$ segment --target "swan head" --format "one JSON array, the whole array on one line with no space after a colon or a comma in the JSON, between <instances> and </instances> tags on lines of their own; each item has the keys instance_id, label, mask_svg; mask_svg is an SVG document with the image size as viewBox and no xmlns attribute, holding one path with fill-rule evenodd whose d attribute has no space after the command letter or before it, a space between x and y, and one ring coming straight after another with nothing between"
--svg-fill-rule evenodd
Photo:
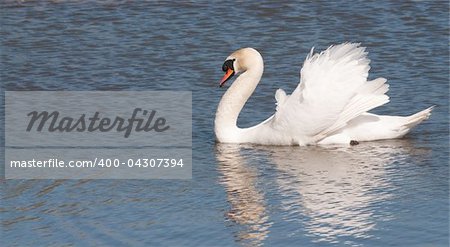
<instances>
[{"instance_id":1,"label":"swan head","mask_svg":"<svg viewBox=\"0 0 450 247\"><path fill-rule=\"evenodd\" d=\"M246 71L254 67L258 64L262 64L262 57L260 53L256 50L252 48L243 48L234 52L228 56L222 66L222 70L226 73L221 80L219 86L222 87L225 83L227 81L232 78L236 74L238 74Z\"/></svg>"}]
</instances>

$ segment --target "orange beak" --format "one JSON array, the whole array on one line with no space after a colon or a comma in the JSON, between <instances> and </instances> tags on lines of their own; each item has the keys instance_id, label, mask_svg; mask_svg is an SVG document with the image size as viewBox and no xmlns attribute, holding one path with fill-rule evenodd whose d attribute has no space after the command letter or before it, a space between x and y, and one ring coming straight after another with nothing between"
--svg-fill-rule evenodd
<instances>
[{"instance_id":1,"label":"orange beak","mask_svg":"<svg viewBox=\"0 0 450 247\"><path fill-rule=\"evenodd\" d=\"M222 79L221 79L219 87L222 87L226 81L227 81L235 74L234 70L233 70L229 68L228 69Z\"/></svg>"}]
</instances>

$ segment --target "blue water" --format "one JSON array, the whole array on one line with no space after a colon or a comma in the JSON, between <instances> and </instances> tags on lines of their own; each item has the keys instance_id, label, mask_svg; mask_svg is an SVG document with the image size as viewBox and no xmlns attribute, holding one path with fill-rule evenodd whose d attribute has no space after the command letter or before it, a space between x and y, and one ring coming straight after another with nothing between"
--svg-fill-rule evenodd
<instances>
[{"instance_id":1,"label":"blue water","mask_svg":"<svg viewBox=\"0 0 450 247\"><path fill-rule=\"evenodd\" d=\"M449 246L449 22L447 1L385 1L372 2L262 3L204 2L182 3L159 3L151 1L1 1L1 89L6 90L193 90L193 180L1 180L1 246L100 246L104 245L147 246ZM386 77L390 85L390 103L373 111L381 114L406 115L436 104L432 117L415 129L405 139L365 143L352 147L269 147L246 145L219 145L214 142L213 120L216 107L225 88L219 89L217 84L222 75L221 66L225 58L236 49L249 46L259 49L265 60L265 70L262 81L243 111L239 120L240 126L250 126L269 116L274 110L274 91L280 87L291 92L297 84L301 64L312 46L319 50L344 41L360 42L368 48L372 68L369 78Z\"/></svg>"}]
</instances>

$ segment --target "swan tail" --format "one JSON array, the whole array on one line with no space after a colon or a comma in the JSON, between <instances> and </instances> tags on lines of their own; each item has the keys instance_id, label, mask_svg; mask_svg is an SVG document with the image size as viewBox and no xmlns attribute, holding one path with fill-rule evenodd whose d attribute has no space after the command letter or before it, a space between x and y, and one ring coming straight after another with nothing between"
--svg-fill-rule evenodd
<instances>
[{"instance_id":1,"label":"swan tail","mask_svg":"<svg viewBox=\"0 0 450 247\"><path fill-rule=\"evenodd\" d=\"M430 117L431 113L435 106L432 106L428 108L405 118L405 122L400 126L400 130L403 131L408 131L414 127Z\"/></svg>"}]
</instances>

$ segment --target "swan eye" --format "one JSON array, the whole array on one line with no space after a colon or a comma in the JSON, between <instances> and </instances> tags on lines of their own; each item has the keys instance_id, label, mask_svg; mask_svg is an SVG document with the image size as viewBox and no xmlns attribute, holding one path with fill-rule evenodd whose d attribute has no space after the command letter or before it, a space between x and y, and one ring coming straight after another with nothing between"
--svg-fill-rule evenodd
<instances>
[{"instance_id":1,"label":"swan eye","mask_svg":"<svg viewBox=\"0 0 450 247\"><path fill-rule=\"evenodd\" d=\"M223 65L222 68L222 69L225 73L228 69L234 70L233 61L234 63L235 59L228 59L230 60L226 60Z\"/></svg>"},{"instance_id":2,"label":"swan eye","mask_svg":"<svg viewBox=\"0 0 450 247\"><path fill-rule=\"evenodd\" d=\"M222 69L224 72L228 70L228 67L224 64L222 67Z\"/></svg>"}]
</instances>

